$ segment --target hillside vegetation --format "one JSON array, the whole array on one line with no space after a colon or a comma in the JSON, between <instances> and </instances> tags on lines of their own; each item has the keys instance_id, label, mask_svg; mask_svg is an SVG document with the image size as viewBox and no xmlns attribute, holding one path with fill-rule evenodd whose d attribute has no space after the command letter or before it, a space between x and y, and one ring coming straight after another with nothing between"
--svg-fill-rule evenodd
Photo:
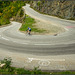
<instances>
[{"instance_id":1,"label":"hillside vegetation","mask_svg":"<svg viewBox=\"0 0 75 75\"><path fill-rule=\"evenodd\" d=\"M32 1L31 3L31 7L36 10L42 13L50 15L55 16L62 18L67 19L75 20L75 0L49 0L51 1L43 0L42 1L40 0L38 1Z\"/></svg>"},{"instance_id":2,"label":"hillside vegetation","mask_svg":"<svg viewBox=\"0 0 75 75\"><path fill-rule=\"evenodd\" d=\"M3 25L10 23L9 19L13 17L13 16L17 16L16 15L20 8L21 10L22 6L26 5L25 4L25 2L23 1L0 1L0 26Z\"/></svg>"}]
</instances>

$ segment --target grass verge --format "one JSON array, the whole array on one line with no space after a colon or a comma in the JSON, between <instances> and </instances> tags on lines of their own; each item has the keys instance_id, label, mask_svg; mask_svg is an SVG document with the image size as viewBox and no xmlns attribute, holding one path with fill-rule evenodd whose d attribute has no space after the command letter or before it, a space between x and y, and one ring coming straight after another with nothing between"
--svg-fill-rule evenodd
<instances>
[{"instance_id":1,"label":"grass verge","mask_svg":"<svg viewBox=\"0 0 75 75\"><path fill-rule=\"evenodd\" d=\"M45 30L37 28L32 24L36 23L34 19L27 15L26 14L26 19L25 17L24 22L19 30L22 31L26 31L28 28L29 26L31 28L32 32L36 32L41 33L45 32Z\"/></svg>"}]
</instances>

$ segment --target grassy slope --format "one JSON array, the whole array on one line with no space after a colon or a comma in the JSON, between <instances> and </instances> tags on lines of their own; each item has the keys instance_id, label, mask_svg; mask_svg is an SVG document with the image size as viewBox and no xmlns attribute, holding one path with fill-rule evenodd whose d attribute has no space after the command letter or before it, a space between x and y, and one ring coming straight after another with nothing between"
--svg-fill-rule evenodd
<instances>
[{"instance_id":1,"label":"grassy slope","mask_svg":"<svg viewBox=\"0 0 75 75\"><path fill-rule=\"evenodd\" d=\"M41 33L45 31L45 30L40 29L36 28L33 24L35 23L35 20L27 15L26 14L25 23L21 26L20 30L22 31L26 31L28 28L29 26L31 28L32 32L37 32Z\"/></svg>"}]
</instances>

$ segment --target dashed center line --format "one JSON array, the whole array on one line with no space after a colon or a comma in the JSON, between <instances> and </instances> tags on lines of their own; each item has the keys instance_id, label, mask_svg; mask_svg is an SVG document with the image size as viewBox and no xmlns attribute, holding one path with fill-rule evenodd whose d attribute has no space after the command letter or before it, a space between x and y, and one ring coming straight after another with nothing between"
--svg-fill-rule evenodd
<instances>
[{"instance_id":1,"label":"dashed center line","mask_svg":"<svg viewBox=\"0 0 75 75\"><path fill-rule=\"evenodd\" d=\"M9 41L10 40L4 37L2 37L2 39L7 40Z\"/></svg>"},{"instance_id":2,"label":"dashed center line","mask_svg":"<svg viewBox=\"0 0 75 75\"><path fill-rule=\"evenodd\" d=\"M23 44L29 44L24 42L23 43L16 41L11 40L11 41L16 43ZM3 37L0 35L1 38L5 40L10 41L10 40L11 39L8 39L4 37Z\"/></svg>"},{"instance_id":3,"label":"dashed center line","mask_svg":"<svg viewBox=\"0 0 75 75\"><path fill-rule=\"evenodd\" d=\"M52 45L50 44L33 44L36 45Z\"/></svg>"},{"instance_id":4,"label":"dashed center line","mask_svg":"<svg viewBox=\"0 0 75 75\"><path fill-rule=\"evenodd\" d=\"M27 43L22 43L15 41L11 41L13 42L21 44L29 44Z\"/></svg>"}]
</instances>

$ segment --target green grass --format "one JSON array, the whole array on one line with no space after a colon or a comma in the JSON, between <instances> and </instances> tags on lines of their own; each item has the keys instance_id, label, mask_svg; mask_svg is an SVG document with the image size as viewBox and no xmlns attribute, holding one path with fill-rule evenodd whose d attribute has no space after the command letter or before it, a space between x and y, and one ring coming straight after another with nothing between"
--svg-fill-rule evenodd
<instances>
[{"instance_id":1,"label":"green grass","mask_svg":"<svg viewBox=\"0 0 75 75\"><path fill-rule=\"evenodd\" d=\"M51 72L53 71L49 72L45 72L38 69L35 69L35 68L32 70L27 70L23 68L19 68L12 67L8 68L0 68L0 74L26 74L33 75L38 74L42 75L40 74L44 75L42 74L55 75L70 75L75 74L74 70L72 73L72 71L68 71L58 72Z\"/></svg>"},{"instance_id":2,"label":"green grass","mask_svg":"<svg viewBox=\"0 0 75 75\"><path fill-rule=\"evenodd\" d=\"M46 30L36 28L33 24L36 23L35 20L27 15L26 16L26 17L24 21L26 23L22 24L22 25L20 29L20 31L26 31L28 28L29 26L31 28L32 32L37 32L42 33Z\"/></svg>"},{"instance_id":3,"label":"green grass","mask_svg":"<svg viewBox=\"0 0 75 75\"><path fill-rule=\"evenodd\" d=\"M48 72L43 72L40 70L34 70L36 69L29 71L31 70L27 70L23 68L19 68L12 67L8 68L2 69L4 68L1 69L0 67L0 74L28 74L32 75L39 74L51 74Z\"/></svg>"},{"instance_id":4,"label":"green grass","mask_svg":"<svg viewBox=\"0 0 75 75\"><path fill-rule=\"evenodd\" d=\"M56 75L54 74L61 75L68 75L75 74L75 72L73 71L62 71L60 72L55 72L51 73L53 74Z\"/></svg>"}]
</instances>

